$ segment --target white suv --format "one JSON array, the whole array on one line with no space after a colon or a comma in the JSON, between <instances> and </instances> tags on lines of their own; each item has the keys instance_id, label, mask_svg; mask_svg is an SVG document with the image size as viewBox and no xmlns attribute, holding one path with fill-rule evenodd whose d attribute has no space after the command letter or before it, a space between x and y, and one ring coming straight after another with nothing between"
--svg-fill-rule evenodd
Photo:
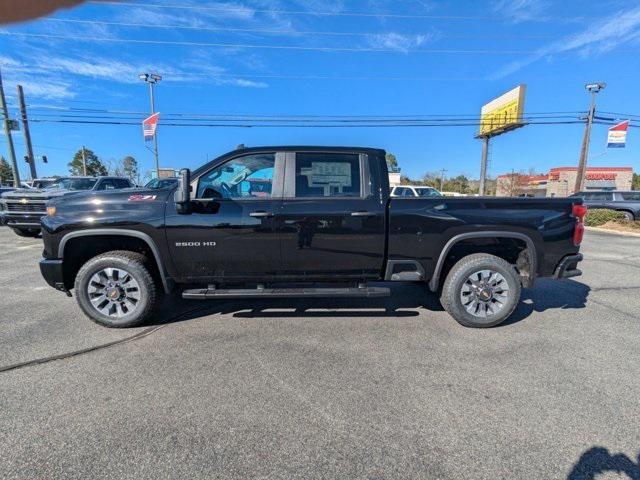
<instances>
[{"instance_id":1,"label":"white suv","mask_svg":"<svg viewBox=\"0 0 640 480\"><path fill-rule=\"evenodd\" d=\"M434 188L426 186L420 186L402 185L393 187L391 191L391 196L394 197L439 197L443 196L439 191Z\"/></svg>"}]
</instances>

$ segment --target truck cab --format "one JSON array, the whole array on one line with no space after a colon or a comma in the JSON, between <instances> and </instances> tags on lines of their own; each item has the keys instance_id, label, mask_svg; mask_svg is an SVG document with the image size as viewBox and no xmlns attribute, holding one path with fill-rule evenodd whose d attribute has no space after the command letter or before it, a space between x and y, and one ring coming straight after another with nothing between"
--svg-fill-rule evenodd
<instances>
[{"instance_id":1,"label":"truck cab","mask_svg":"<svg viewBox=\"0 0 640 480\"><path fill-rule=\"evenodd\" d=\"M532 287L537 276L564 278L580 275L578 268L585 210L580 199L452 198L437 196L391 198L384 150L371 148L286 146L243 148L228 153L194 171L182 170L176 188L91 193L53 200L42 223L45 248L40 270L50 286L69 293L73 290L83 311L95 322L114 327L137 325L151 316L159 293L179 289L187 299L286 297L388 296L391 289L370 282L418 282L439 295L446 310L464 326L491 327L507 319L517 305L522 287Z\"/></svg>"}]
</instances>

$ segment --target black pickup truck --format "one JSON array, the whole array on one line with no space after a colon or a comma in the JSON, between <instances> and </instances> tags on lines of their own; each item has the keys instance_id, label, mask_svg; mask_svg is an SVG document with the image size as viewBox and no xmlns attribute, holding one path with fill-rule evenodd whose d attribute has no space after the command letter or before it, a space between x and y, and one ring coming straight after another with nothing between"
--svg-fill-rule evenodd
<instances>
[{"instance_id":1,"label":"black pickup truck","mask_svg":"<svg viewBox=\"0 0 640 480\"><path fill-rule=\"evenodd\" d=\"M24 237L37 237L40 233L40 222L42 217L46 215L47 204L51 199L91 190L96 191L130 188L134 186L129 179L118 177L96 177L75 176L71 177L61 177L53 179L37 179L33 182L36 188L27 189L23 188L3 193L0 197L0 225L7 225L18 235Z\"/></svg>"},{"instance_id":2,"label":"black pickup truck","mask_svg":"<svg viewBox=\"0 0 640 480\"><path fill-rule=\"evenodd\" d=\"M384 150L338 147L268 147L239 149L222 156L192 172L182 169L178 185L164 189L86 193L51 201L48 215L42 220L44 255L39 267L48 284L68 294L73 288L81 309L93 320L110 328L138 325L151 316L161 290L167 293L179 287L184 298L207 299L266 297L293 297L386 296L391 292L386 283L374 285L368 282L421 282L440 295L443 306L460 324L471 327L493 327L509 317L519 301L521 287L532 287L536 277L566 278L578 275L585 208L579 198L555 199L413 197L391 198Z\"/></svg>"}]
</instances>

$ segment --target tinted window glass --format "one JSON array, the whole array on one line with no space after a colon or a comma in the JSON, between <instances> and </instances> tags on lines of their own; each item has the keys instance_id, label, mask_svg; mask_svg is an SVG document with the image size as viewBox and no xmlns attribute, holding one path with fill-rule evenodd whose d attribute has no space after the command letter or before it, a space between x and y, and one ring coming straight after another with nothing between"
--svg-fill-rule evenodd
<instances>
[{"instance_id":1,"label":"tinted window glass","mask_svg":"<svg viewBox=\"0 0 640 480\"><path fill-rule=\"evenodd\" d=\"M275 154L268 153L266 154L256 154L235 158L215 168L200 178L198 185L197 198L210 198L227 199L250 198L257 199L271 197Z\"/></svg>"},{"instance_id":2,"label":"tinted window glass","mask_svg":"<svg viewBox=\"0 0 640 480\"><path fill-rule=\"evenodd\" d=\"M594 201L607 201L611 199L612 198L612 194L604 192L592 192L594 193L590 193L586 194L584 198L587 200Z\"/></svg>"},{"instance_id":3,"label":"tinted window glass","mask_svg":"<svg viewBox=\"0 0 640 480\"><path fill-rule=\"evenodd\" d=\"M432 188L417 188L416 191L419 197L438 197L442 196L438 191Z\"/></svg>"},{"instance_id":4,"label":"tinted window glass","mask_svg":"<svg viewBox=\"0 0 640 480\"><path fill-rule=\"evenodd\" d=\"M622 198L622 199L627 200L640 201L640 192L621 192L620 194Z\"/></svg>"},{"instance_id":5,"label":"tinted window glass","mask_svg":"<svg viewBox=\"0 0 640 480\"><path fill-rule=\"evenodd\" d=\"M92 189L97 181L97 178L64 178L58 180L51 184L46 187L46 189L57 189L80 190L88 190Z\"/></svg>"},{"instance_id":6,"label":"tinted window glass","mask_svg":"<svg viewBox=\"0 0 640 480\"><path fill-rule=\"evenodd\" d=\"M359 155L355 154L321 153L297 153L296 158L296 197L360 197L360 168Z\"/></svg>"},{"instance_id":7,"label":"tinted window glass","mask_svg":"<svg viewBox=\"0 0 640 480\"><path fill-rule=\"evenodd\" d=\"M409 188L405 188L404 191L403 196L407 197L411 197L415 196L413 190Z\"/></svg>"},{"instance_id":8,"label":"tinted window glass","mask_svg":"<svg viewBox=\"0 0 640 480\"><path fill-rule=\"evenodd\" d=\"M394 195L397 196L402 196L404 194L405 188L396 188L394 191Z\"/></svg>"}]
</instances>

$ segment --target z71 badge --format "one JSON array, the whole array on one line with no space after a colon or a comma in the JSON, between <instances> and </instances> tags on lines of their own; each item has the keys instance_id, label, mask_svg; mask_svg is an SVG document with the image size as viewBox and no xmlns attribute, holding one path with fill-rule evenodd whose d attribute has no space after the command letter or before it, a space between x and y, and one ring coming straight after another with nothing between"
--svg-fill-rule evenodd
<instances>
[{"instance_id":1,"label":"z71 badge","mask_svg":"<svg viewBox=\"0 0 640 480\"><path fill-rule=\"evenodd\" d=\"M158 197L155 195L147 195L133 194L135 195L131 195L128 197L128 201L153 201Z\"/></svg>"}]
</instances>

